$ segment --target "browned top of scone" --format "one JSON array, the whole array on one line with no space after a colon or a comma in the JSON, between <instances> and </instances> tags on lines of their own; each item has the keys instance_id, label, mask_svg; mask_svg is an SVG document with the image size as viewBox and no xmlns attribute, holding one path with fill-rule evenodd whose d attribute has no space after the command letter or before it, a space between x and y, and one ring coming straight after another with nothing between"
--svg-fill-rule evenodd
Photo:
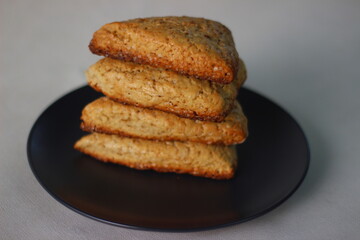
<instances>
[{"instance_id":1,"label":"browned top of scone","mask_svg":"<svg viewBox=\"0 0 360 240\"><path fill-rule=\"evenodd\" d=\"M94 53L103 56L141 63L172 70L178 73L221 83L230 83L236 76L239 64L239 57L230 30L219 22L214 21L202 18L186 17L155 17L151 18L142 18L119 22L115 22L104 25L99 30L95 32L89 46L90 50Z\"/></svg>"}]
</instances>

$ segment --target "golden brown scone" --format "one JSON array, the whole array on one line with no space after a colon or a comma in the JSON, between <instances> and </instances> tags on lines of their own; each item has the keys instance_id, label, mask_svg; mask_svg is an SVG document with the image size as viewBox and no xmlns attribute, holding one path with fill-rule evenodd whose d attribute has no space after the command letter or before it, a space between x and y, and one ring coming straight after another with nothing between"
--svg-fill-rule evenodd
<instances>
[{"instance_id":1,"label":"golden brown scone","mask_svg":"<svg viewBox=\"0 0 360 240\"><path fill-rule=\"evenodd\" d=\"M240 104L236 102L234 108L223 122L218 123L214 122L194 120L185 118L181 118L173 114L157 110L151 110L123 104L115 102L106 97L102 97L89 104L83 109L81 118L82 122L81 127L84 131L97 132L146 139L168 141L187 141L198 142L208 144L223 144L228 145L242 143L247 136L247 120L242 111Z\"/></svg>"},{"instance_id":2,"label":"golden brown scone","mask_svg":"<svg viewBox=\"0 0 360 240\"><path fill-rule=\"evenodd\" d=\"M122 61L109 58L105 58L100 60L89 68L86 72L87 81L91 87L116 101L142 107L160 110L177 114L178 116L202 120L217 121L223 121L224 118L232 108L235 99L239 88L243 83L246 78L246 73L243 63L239 71L236 80L229 84L224 85L178 74L172 71L156 68L146 65L140 65L135 63Z\"/></svg>"},{"instance_id":3,"label":"golden brown scone","mask_svg":"<svg viewBox=\"0 0 360 240\"><path fill-rule=\"evenodd\" d=\"M137 169L150 169L161 172L171 172L192 174L192 175L217 179L228 179L233 177L237 165L236 152L233 147L218 145L208 145L199 143L187 142L155 141L122 137L115 135L110 135L94 133L83 137L74 145L75 149L105 162L111 162Z\"/></svg>"},{"instance_id":4,"label":"golden brown scone","mask_svg":"<svg viewBox=\"0 0 360 240\"><path fill-rule=\"evenodd\" d=\"M153 66L172 70L181 74L221 83L229 83L235 79L239 64L239 57L230 30L218 22L202 18L186 17L154 17L150 18L135 19L121 22L115 22L104 25L99 30L95 32L89 46L90 50L95 54L104 56Z\"/></svg>"}]
</instances>

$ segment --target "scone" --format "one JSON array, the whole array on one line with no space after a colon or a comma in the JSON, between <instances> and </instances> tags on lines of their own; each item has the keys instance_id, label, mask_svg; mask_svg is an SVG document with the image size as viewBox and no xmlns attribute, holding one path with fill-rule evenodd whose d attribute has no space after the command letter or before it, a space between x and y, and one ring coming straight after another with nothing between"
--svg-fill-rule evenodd
<instances>
[{"instance_id":1,"label":"scone","mask_svg":"<svg viewBox=\"0 0 360 240\"><path fill-rule=\"evenodd\" d=\"M86 131L104 133L146 139L168 141L189 141L210 144L223 144L228 145L242 143L247 136L247 120L242 111L240 104L236 102L234 108L223 122L218 123L214 122L194 120L185 118L181 118L173 114L157 110L151 110L123 104L115 102L106 97L102 97L89 104L83 109L81 119L82 121L81 128Z\"/></svg>"},{"instance_id":2,"label":"scone","mask_svg":"<svg viewBox=\"0 0 360 240\"><path fill-rule=\"evenodd\" d=\"M89 46L90 50L95 54L104 56L153 66L172 70L181 74L221 83L229 83L236 78L239 67L239 57L230 30L219 22L214 21L202 18L186 17L154 17L152 18L143 18L130 20L122 22L115 22L104 25L99 30L95 32Z\"/></svg>"},{"instance_id":3,"label":"scone","mask_svg":"<svg viewBox=\"0 0 360 240\"><path fill-rule=\"evenodd\" d=\"M109 58L105 58L100 60L89 68L86 72L87 81L91 87L116 101L141 107L155 109L173 113L181 117L213 121L222 121L232 108L239 88L246 79L246 70L241 60L237 77L232 83L224 85L178 74L172 71L156 68L146 65L142 65Z\"/></svg>"},{"instance_id":4,"label":"scone","mask_svg":"<svg viewBox=\"0 0 360 240\"><path fill-rule=\"evenodd\" d=\"M83 137L74 145L75 149L105 162L110 162L119 164L138 169L150 169L161 172L168 172L185 173L197 176L218 179L228 179L233 177L237 165L236 152L233 147L217 145L208 145L199 143L187 142L155 141L122 137L114 135L110 135L94 133Z\"/></svg>"}]
</instances>

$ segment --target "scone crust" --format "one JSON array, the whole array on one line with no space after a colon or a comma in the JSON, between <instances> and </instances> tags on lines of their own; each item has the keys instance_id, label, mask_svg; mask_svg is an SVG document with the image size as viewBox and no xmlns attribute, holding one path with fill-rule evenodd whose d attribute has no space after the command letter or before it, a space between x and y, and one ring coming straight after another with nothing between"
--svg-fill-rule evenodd
<instances>
[{"instance_id":1,"label":"scone crust","mask_svg":"<svg viewBox=\"0 0 360 240\"><path fill-rule=\"evenodd\" d=\"M218 22L202 18L186 17L177 17L172 16L168 17L141 18L120 22L114 22L105 25L95 32L89 46L90 50L95 54L122 60L134 62L172 70L183 75L194 76L201 79L213 81L226 84L232 82L236 77L239 65L239 58L232 35L230 30L222 24Z\"/></svg>"},{"instance_id":2,"label":"scone crust","mask_svg":"<svg viewBox=\"0 0 360 240\"><path fill-rule=\"evenodd\" d=\"M104 162L110 162L122 165L139 170L154 170L160 172L165 172L184 173L202 177L217 179L230 179L234 176L237 165L237 160L235 148L226 146L201 144L199 143L166 142L127 138L111 135L94 133L83 137L75 143L74 148L79 151L84 153Z\"/></svg>"},{"instance_id":3,"label":"scone crust","mask_svg":"<svg viewBox=\"0 0 360 240\"><path fill-rule=\"evenodd\" d=\"M171 71L144 65L108 58L104 58L94 64L86 71L86 75L88 83L93 89L102 93L112 99L119 102L144 108L155 109L176 114L181 117L196 119L206 121L222 121L232 108L239 89L246 79L246 68L242 61L239 62L239 69L236 80L231 83L225 85L190 77L184 76Z\"/></svg>"},{"instance_id":4,"label":"scone crust","mask_svg":"<svg viewBox=\"0 0 360 240\"><path fill-rule=\"evenodd\" d=\"M206 144L220 144L229 145L242 143L246 138L248 134L247 125L247 119L243 113L240 104L236 102L234 108L222 123L194 120L186 118L182 118L170 113L157 110L151 110L123 104L115 102L106 97L102 97L90 103L83 109L81 119L82 120L81 127L83 131L105 133L151 140L172 141L187 141L198 142Z\"/></svg>"}]
</instances>

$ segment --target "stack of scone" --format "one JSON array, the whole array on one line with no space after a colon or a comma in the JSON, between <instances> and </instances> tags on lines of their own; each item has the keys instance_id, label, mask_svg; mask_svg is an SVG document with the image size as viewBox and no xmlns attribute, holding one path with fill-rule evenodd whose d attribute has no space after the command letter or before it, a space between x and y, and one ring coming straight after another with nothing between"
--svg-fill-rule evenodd
<instances>
[{"instance_id":1,"label":"stack of scone","mask_svg":"<svg viewBox=\"0 0 360 240\"><path fill-rule=\"evenodd\" d=\"M90 67L85 74L91 87L105 95L83 108L81 129L92 132L75 143L75 149L103 161L116 163L138 169L150 169L163 172L177 172L218 179L228 179L234 176L237 160L234 144L242 143L247 136L247 120L243 113L240 105L236 100L238 90L246 78L245 66L239 57L230 31L220 23L202 18L180 17L156 17L106 24L94 33L89 47L92 52L105 57Z\"/></svg>"}]
</instances>

